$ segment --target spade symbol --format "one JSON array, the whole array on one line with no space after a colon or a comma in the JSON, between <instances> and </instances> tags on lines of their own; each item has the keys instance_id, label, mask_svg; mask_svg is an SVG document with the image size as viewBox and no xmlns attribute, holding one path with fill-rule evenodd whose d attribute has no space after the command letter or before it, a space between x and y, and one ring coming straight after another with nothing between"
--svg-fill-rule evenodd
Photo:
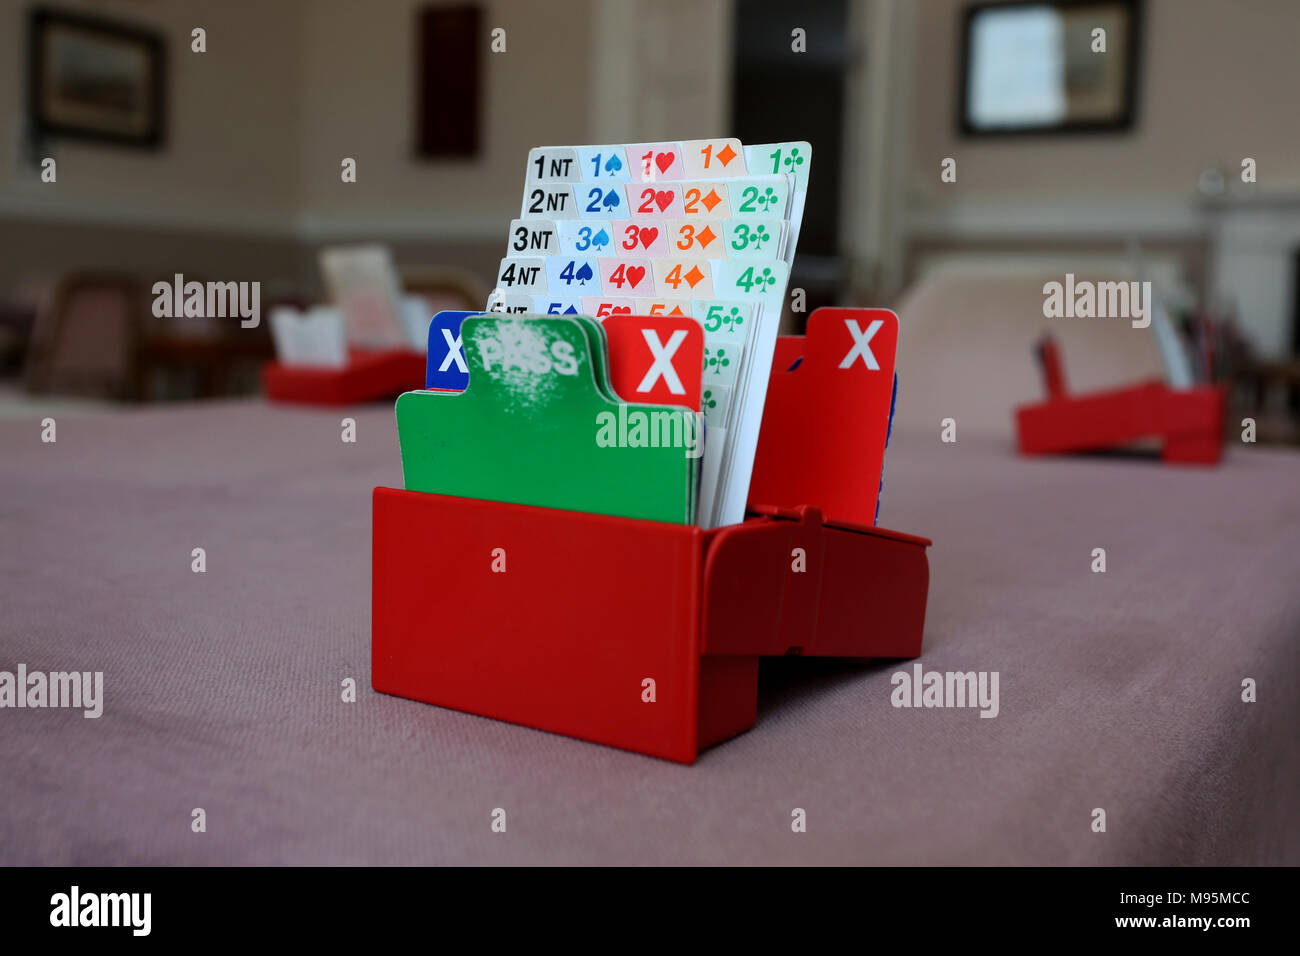
<instances>
[{"instance_id":1,"label":"spade symbol","mask_svg":"<svg viewBox=\"0 0 1300 956\"><path fill-rule=\"evenodd\" d=\"M622 169L622 163L617 155L610 155L604 166L605 171L611 174L615 173Z\"/></svg>"},{"instance_id":2,"label":"spade symbol","mask_svg":"<svg viewBox=\"0 0 1300 956\"><path fill-rule=\"evenodd\" d=\"M570 315L577 314L577 309L571 304L564 312L565 315Z\"/></svg>"},{"instance_id":3,"label":"spade symbol","mask_svg":"<svg viewBox=\"0 0 1300 956\"><path fill-rule=\"evenodd\" d=\"M593 278L593 270L589 264L584 263L582 267L575 272L575 279L582 284Z\"/></svg>"},{"instance_id":4,"label":"spade symbol","mask_svg":"<svg viewBox=\"0 0 1300 956\"><path fill-rule=\"evenodd\" d=\"M606 209L610 209L618 207L620 204L620 200L616 191L611 189L604 198L603 205Z\"/></svg>"},{"instance_id":5,"label":"spade symbol","mask_svg":"<svg viewBox=\"0 0 1300 956\"><path fill-rule=\"evenodd\" d=\"M609 237L607 233L603 228L596 233L592 240L592 245L598 250L602 249L609 243Z\"/></svg>"}]
</instances>

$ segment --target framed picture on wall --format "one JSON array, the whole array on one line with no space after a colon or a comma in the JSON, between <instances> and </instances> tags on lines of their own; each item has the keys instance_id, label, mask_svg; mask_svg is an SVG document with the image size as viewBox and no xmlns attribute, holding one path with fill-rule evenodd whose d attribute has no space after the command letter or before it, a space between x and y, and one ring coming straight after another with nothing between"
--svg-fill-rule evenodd
<instances>
[{"instance_id":1,"label":"framed picture on wall","mask_svg":"<svg viewBox=\"0 0 1300 956\"><path fill-rule=\"evenodd\" d=\"M30 15L28 54L29 80L28 92L31 121L35 136L76 137L156 149L164 138L164 46L161 34L125 24L37 7Z\"/></svg>"},{"instance_id":2,"label":"framed picture on wall","mask_svg":"<svg viewBox=\"0 0 1300 956\"><path fill-rule=\"evenodd\" d=\"M958 124L962 134L977 136L1036 133L1124 131L1132 127L1135 117L1141 17L1141 0L1011 0L1007 2L977 2L966 7L962 37Z\"/></svg>"},{"instance_id":3,"label":"framed picture on wall","mask_svg":"<svg viewBox=\"0 0 1300 956\"><path fill-rule=\"evenodd\" d=\"M483 17L479 4L472 3L455 5L426 5L418 12L416 156L427 159L472 159L478 155L480 143L482 76L481 50L487 40L482 30Z\"/></svg>"}]
</instances>

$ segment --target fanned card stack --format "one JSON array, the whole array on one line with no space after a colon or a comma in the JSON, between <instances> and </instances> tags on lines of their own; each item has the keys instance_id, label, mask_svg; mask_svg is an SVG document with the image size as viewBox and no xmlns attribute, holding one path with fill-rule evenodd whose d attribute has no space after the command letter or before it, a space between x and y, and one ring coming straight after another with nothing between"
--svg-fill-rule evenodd
<instances>
[{"instance_id":1,"label":"fanned card stack","mask_svg":"<svg viewBox=\"0 0 1300 956\"><path fill-rule=\"evenodd\" d=\"M509 319L441 312L429 326L427 391L403 395L397 409L408 489L682 522L680 491L665 503L648 490L647 506L598 504L592 468L571 468L572 456L610 458L609 449L658 447L664 427L685 464L673 467L673 489L683 468L687 483L685 522L709 528L743 521L777 335L804 208L812 150L807 142L745 146L735 138L647 144L543 147L529 151L520 217L510 223L507 247L486 312L509 314ZM443 421L465 388L488 408L527 409L534 424L546 413L566 419L528 427L575 431L560 443L509 442L487 457L516 475L503 481L459 481L469 445L446 438ZM550 348L575 348L576 376L564 377ZM661 402L660 419L638 433L640 404ZM554 495L537 493L549 480L551 453L561 456ZM600 403L615 419L604 433L590 414ZM673 411L702 413L703 427L687 425L685 416L661 418ZM439 464L430 449L452 449ZM530 332L538 317L551 317Z\"/></svg>"}]
</instances>

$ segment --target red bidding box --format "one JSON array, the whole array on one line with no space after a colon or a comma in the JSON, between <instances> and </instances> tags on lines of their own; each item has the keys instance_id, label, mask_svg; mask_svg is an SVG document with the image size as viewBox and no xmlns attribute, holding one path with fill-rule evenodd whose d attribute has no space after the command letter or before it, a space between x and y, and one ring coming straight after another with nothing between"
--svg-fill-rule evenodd
<instances>
[{"instance_id":1,"label":"red bidding box","mask_svg":"<svg viewBox=\"0 0 1300 956\"><path fill-rule=\"evenodd\" d=\"M817 506L751 505L752 516L738 525L712 529L376 487L373 500L372 683L375 690L685 763L693 763L700 751L749 729L755 723L759 657L784 655L910 658L920 654L928 589L928 540L837 518L828 521ZM832 409L806 408L808 427L825 422L827 441L853 441ZM787 364L798 344L786 341L776 361ZM874 512L875 486L861 511ZM769 479L764 486L779 494L785 486ZM503 555L505 570L492 569Z\"/></svg>"},{"instance_id":2,"label":"red bidding box","mask_svg":"<svg viewBox=\"0 0 1300 956\"><path fill-rule=\"evenodd\" d=\"M393 397L403 392L424 388L426 359L424 354L408 349L369 351L349 350L349 364L340 369L285 366L276 362L269 363L262 368L263 388L268 398L277 401L321 405L346 405Z\"/></svg>"},{"instance_id":3,"label":"red bidding box","mask_svg":"<svg viewBox=\"0 0 1300 956\"><path fill-rule=\"evenodd\" d=\"M1017 407L1016 416L1019 451L1023 454L1055 454L1117 448L1147 437L1162 440L1162 460L1168 463L1215 465L1221 460L1227 390L1221 386L1205 386L1176 390L1158 381L1144 382L1134 386L1076 396L1067 396L1056 343L1048 341L1039 346L1049 397L1044 403Z\"/></svg>"}]
</instances>

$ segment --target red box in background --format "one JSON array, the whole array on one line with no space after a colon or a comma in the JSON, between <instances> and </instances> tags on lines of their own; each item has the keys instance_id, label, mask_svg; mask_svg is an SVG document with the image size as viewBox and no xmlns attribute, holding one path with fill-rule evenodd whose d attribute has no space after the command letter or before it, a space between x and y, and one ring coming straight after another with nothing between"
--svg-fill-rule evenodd
<instances>
[{"instance_id":1,"label":"red box in background","mask_svg":"<svg viewBox=\"0 0 1300 956\"><path fill-rule=\"evenodd\" d=\"M1019 407L1016 411L1017 438L1020 454L1053 454L1116 449L1143 439L1159 439L1162 443L1162 460L1169 463L1216 464L1221 460L1227 393L1225 385L1205 385L1184 389L1172 389L1160 381L1144 382L1134 386L1072 396L1067 391L1060 348L1050 334L1038 342L1036 351L1048 396L1045 402Z\"/></svg>"},{"instance_id":2,"label":"red box in background","mask_svg":"<svg viewBox=\"0 0 1300 956\"><path fill-rule=\"evenodd\" d=\"M270 362L262 368L263 387L268 399L276 401L320 405L346 405L395 397L404 392L423 388L425 383L426 355L409 349L372 351L349 349L349 365L339 369L293 367Z\"/></svg>"}]
</instances>

